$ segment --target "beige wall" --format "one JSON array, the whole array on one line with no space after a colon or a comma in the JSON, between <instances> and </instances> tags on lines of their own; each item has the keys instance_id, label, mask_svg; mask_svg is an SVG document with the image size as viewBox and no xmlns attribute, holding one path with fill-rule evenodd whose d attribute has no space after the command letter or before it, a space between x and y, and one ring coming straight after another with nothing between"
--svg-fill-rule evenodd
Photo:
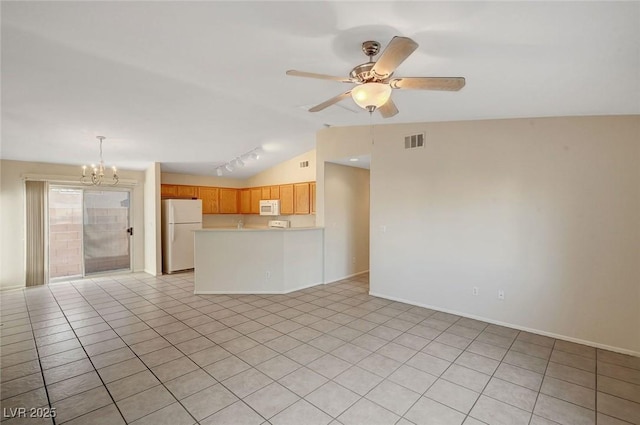
<instances>
[{"instance_id":1,"label":"beige wall","mask_svg":"<svg viewBox=\"0 0 640 425\"><path fill-rule=\"evenodd\" d=\"M145 272L154 275L162 275L161 240L161 209L160 180L161 176L159 163L154 163L146 169L145 174L144 207L145 239L145 249L144 253L145 257Z\"/></svg>"},{"instance_id":2,"label":"beige wall","mask_svg":"<svg viewBox=\"0 0 640 425\"><path fill-rule=\"evenodd\" d=\"M25 219L24 182L23 175L28 174L36 175L57 176L60 180L77 182L81 167L55 164L0 160L0 284L0 288L23 287L25 283ZM135 271L144 271L144 218L143 213L145 172L140 172L123 170L118 173L123 180L130 179L139 182L133 187L132 196L132 207L134 235L133 267Z\"/></svg>"},{"instance_id":3,"label":"beige wall","mask_svg":"<svg viewBox=\"0 0 640 425\"><path fill-rule=\"evenodd\" d=\"M376 126L371 169L371 293L377 295L623 351L640 354L640 118L636 116L496 120ZM318 160L326 152L343 157L356 154L358 143L364 148L370 139L367 127L322 130L318 135ZM426 147L421 150L403 150L403 136L417 132L426 132ZM497 300L497 290L505 290L505 300ZM479 296L472 296L472 287L479 287Z\"/></svg>"},{"instance_id":4,"label":"beige wall","mask_svg":"<svg viewBox=\"0 0 640 425\"><path fill-rule=\"evenodd\" d=\"M325 163L325 178L324 182L325 194L325 282L333 282L369 270L369 189L370 181L369 170L330 163Z\"/></svg>"},{"instance_id":5,"label":"beige wall","mask_svg":"<svg viewBox=\"0 0 640 425\"><path fill-rule=\"evenodd\" d=\"M312 150L270 168L244 181L244 187L254 187L275 185L299 182L316 181L316 151ZM300 168L300 162L309 161L309 166L305 168Z\"/></svg>"},{"instance_id":6,"label":"beige wall","mask_svg":"<svg viewBox=\"0 0 640 425\"><path fill-rule=\"evenodd\" d=\"M208 186L221 187L238 188L245 187L245 180L225 177L193 175L183 174L169 173L161 172L161 184L168 184L190 185L199 186Z\"/></svg>"}]
</instances>

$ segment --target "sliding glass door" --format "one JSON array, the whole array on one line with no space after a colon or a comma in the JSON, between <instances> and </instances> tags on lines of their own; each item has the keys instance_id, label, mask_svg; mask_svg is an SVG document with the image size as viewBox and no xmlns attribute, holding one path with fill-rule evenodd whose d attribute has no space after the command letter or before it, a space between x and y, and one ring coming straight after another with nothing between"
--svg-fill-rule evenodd
<instances>
[{"instance_id":1,"label":"sliding glass door","mask_svg":"<svg viewBox=\"0 0 640 425\"><path fill-rule=\"evenodd\" d=\"M130 234L129 215L130 195L129 191L114 190L104 191L84 190L83 221L83 246L85 275L89 274L130 269Z\"/></svg>"},{"instance_id":2,"label":"sliding glass door","mask_svg":"<svg viewBox=\"0 0 640 425\"><path fill-rule=\"evenodd\" d=\"M131 192L125 189L111 190L98 190L67 186L51 185L49 191L49 231L48 268L50 280L61 280L86 276L95 273L101 273L114 271L131 270L131 247L130 206Z\"/></svg>"}]
</instances>

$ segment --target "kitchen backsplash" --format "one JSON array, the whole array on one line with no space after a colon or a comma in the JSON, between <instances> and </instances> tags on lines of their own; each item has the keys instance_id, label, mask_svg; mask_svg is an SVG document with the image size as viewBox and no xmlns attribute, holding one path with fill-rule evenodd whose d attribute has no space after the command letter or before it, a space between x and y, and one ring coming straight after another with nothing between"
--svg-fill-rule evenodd
<instances>
[{"instance_id":1,"label":"kitchen backsplash","mask_svg":"<svg viewBox=\"0 0 640 425\"><path fill-rule=\"evenodd\" d=\"M267 227L269 220L289 220L292 227L315 227L315 215L298 215L266 216L252 215L230 214L205 214L203 217L203 228L226 227L235 227L239 221L242 221L244 226L253 227Z\"/></svg>"}]
</instances>

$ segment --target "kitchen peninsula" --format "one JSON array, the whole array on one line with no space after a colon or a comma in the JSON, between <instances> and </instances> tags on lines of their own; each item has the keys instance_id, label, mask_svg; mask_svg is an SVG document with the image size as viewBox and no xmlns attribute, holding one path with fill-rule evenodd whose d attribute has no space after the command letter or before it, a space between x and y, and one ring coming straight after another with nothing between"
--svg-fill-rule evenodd
<instances>
[{"instance_id":1,"label":"kitchen peninsula","mask_svg":"<svg viewBox=\"0 0 640 425\"><path fill-rule=\"evenodd\" d=\"M323 275L324 262L323 247L324 229L318 227L281 229L221 228L195 230L195 294L281 294L316 285L324 282Z\"/></svg>"}]
</instances>

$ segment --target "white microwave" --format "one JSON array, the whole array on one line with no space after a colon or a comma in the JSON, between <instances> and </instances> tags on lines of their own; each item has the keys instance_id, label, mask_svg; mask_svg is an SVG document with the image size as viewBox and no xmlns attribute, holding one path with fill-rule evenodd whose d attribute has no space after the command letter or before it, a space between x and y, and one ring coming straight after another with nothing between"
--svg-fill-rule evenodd
<instances>
[{"instance_id":1,"label":"white microwave","mask_svg":"<svg viewBox=\"0 0 640 425\"><path fill-rule=\"evenodd\" d=\"M260 204L260 216L276 216L280 215L280 200L261 200L259 206Z\"/></svg>"}]
</instances>

